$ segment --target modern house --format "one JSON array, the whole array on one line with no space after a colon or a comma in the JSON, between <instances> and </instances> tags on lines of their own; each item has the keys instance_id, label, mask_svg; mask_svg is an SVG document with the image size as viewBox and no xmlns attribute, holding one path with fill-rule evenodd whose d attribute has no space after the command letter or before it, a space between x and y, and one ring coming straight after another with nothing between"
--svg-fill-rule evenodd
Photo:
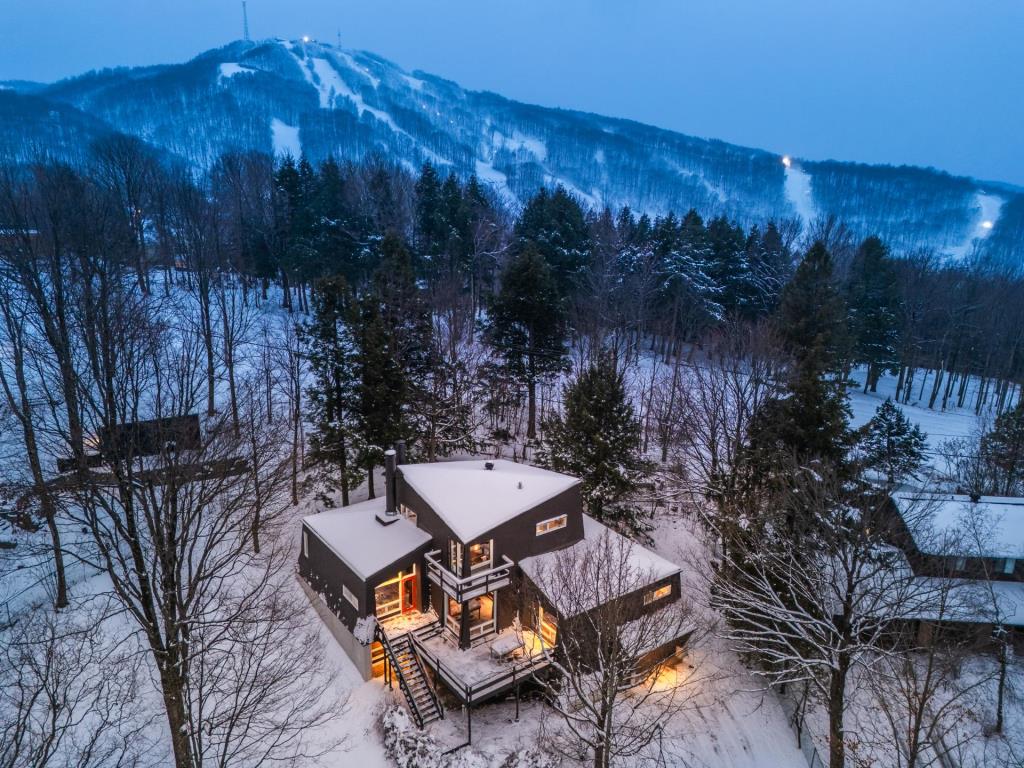
<instances>
[{"instance_id":1,"label":"modern house","mask_svg":"<svg viewBox=\"0 0 1024 768\"><path fill-rule=\"evenodd\" d=\"M988 638L997 626L1007 630L1016 645L1024 642L1024 498L996 497L971 497L966 495L899 492L894 495L891 519L891 539L903 552L923 595L942 593L946 587L950 596L942 617L943 623ZM920 622L919 631L927 631L937 619L932 600L923 600L913 618Z\"/></svg>"},{"instance_id":2,"label":"modern house","mask_svg":"<svg viewBox=\"0 0 1024 768\"><path fill-rule=\"evenodd\" d=\"M442 689L464 705L473 705L505 693L549 667L558 652L559 623L575 619L535 582L552 559L585 550L590 542L612 538L626 548L640 578L616 596L641 612L664 609L680 597L680 568L583 514L578 478L506 460L469 460L414 464L402 463L402 446L386 455L385 497L304 517L298 573L326 623L366 679L381 676L401 687L415 720L421 725L443 715L439 693ZM645 654L642 664L654 666L677 653L686 637L669 637Z\"/></svg>"}]
</instances>

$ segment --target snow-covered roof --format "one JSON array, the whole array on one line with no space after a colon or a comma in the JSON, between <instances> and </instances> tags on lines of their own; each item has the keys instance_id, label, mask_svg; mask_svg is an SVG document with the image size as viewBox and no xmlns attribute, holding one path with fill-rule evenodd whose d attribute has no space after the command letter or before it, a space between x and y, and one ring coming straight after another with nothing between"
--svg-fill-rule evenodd
<instances>
[{"instance_id":1,"label":"snow-covered roof","mask_svg":"<svg viewBox=\"0 0 1024 768\"><path fill-rule=\"evenodd\" d=\"M598 590L593 591L593 600L588 604L581 602L570 607L557 595L551 593L553 585L556 589L564 589L565 585L548 583L557 579L557 565L561 558L580 558L580 562L597 547L608 544L613 558L617 559L620 548L627 548L625 565L620 569L617 563L612 563L610 568L620 576L629 577L616 585L605 585L600 591L600 598L610 600L666 578L680 572L680 567L638 543L623 536L587 515L583 515L584 539L565 548L525 558L519 562L520 568L545 595L562 617L587 610L597 606ZM582 595L568 589L575 604Z\"/></svg>"},{"instance_id":2,"label":"snow-covered roof","mask_svg":"<svg viewBox=\"0 0 1024 768\"><path fill-rule=\"evenodd\" d=\"M428 504L463 542L468 542L565 491L579 483L577 478L532 466L500 459L490 460L494 469L486 470L484 459L401 465L399 469L406 484Z\"/></svg>"},{"instance_id":3,"label":"snow-covered roof","mask_svg":"<svg viewBox=\"0 0 1024 768\"><path fill-rule=\"evenodd\" d=\"M385 510L385 499L379 498L336 509L331 509L303 518L303 523L357 575L364 580L411 553L432 539L431 535L402 517L385 527L377 521L376 514Z\"/></svg>"},{"instance_id":4,"label":"snow-covered roof","mask_svg":"<svg viewBox=\"0 0 1024 768\"><path fill-rule=\"evenodd\" d=\"M1002 558L1024 558L1024 498L983 496L975 503L967 495L906 493L899 493L893 498L920 551L932 554L943 554L938 550L941 542L955 543L957 555ZM978 532L977 541L972 538L972 532ZM982 521L978 526L970 523Z\"/></svg>"},{"instance_id":5,"label":"snow-covered roof","mask_svg":"<svg viewBox=\"0 0 1024 768\"><path fill-rule=\"evenodd\" d=\"M919 577L914 580L913 588L920 596L919 600L910 600L908 605L901 610L902 617L910 619L939 620L968 623L994 624L999 623L1010 626L1024 626L1024 583L1011 581L985 581L932 577ZM946 591L948 595L944 609L940 610L940 595Z\"/></svg>"}]
</instances>

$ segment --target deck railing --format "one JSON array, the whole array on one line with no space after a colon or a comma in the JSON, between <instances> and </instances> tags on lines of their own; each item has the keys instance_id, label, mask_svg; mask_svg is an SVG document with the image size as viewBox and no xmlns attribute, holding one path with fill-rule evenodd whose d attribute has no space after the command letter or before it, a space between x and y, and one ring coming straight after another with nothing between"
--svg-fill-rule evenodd
<instances>
[{"instance_id":1,"label":"deck railing","mask_svg":"<svg viewBox=\"0 0 1024 768\"><path fill-rule=\"evenodd\" d=\"M486 570L473 573L465 577L459 577L443 565L440 560L440 549L425 554L427 577L449 596L460 603L493 591L508 585L511 581L511 572L515 563L504 555L502 564Z\"/></svg>"},{"instance_id":2,"label":"deck railing","mask_svg":"<svg viewBox=\"0 0 1024 768\"><path fill-rule=\"evenodd\" d=\"M521 662L513 661L508 669L471 685L466 684L457 673L445 664L426 647L423 637L414 632L409 637L414 649L423 662L434 671L440 680L467 705L478 703L530 677L551 664L551 653L545 649Z\"/></svg>"}]
</instances>

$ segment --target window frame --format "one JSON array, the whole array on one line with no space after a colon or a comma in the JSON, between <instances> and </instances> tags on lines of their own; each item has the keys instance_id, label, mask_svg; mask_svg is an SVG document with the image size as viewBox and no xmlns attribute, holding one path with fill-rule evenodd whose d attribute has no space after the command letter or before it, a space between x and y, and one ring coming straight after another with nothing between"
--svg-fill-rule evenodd
<instances>
[{"instance_id":1,"label":"window frame","mask_svg":"<svg viewBox=\"0 0 1024 768\"><path fill-rule=\"evenodd\" d=\"M494 539L477 542L469 545L466 549L466 555L468 559L470 573L493 568L494 564ZM484 546L486 545L488 549L488 558L475 566L472 561L473 553L473 547Z\"/></svg>"},{"instance_id":2,"label":"window frame","mask_svg":"<svg viewBox=\"0 0 1024 768\"><path fill-rule=\"evenodd\" d=\"M302 534L302 542L303 556L308 559L309 556L309 533L307 529L303 529Z\"/></svg>"},{"instance_id":3,"label":"window frame","mask_svg":"<svg viewBox=\"0 0 1024 768\"><path fill-rule=\"evenodd\" d=\"M358 611L359 609L359 603L358 596L353 592L344 584L342 584L342 595L346 602L347 602Z\"/></svg>"},{"instance_id":4,"label":"window frame","mask_svg":"<svg viewBox=\"0 0 1024 768\"><path fill-rule=\"evenodd\" d=\"M566 528L568 523L568 515L564 513L554 517L539 521L535 525L535 537L542 536L552 532Z\"/></svg>"},{"instance_id":5,"label":"window frame","mask_svg":"<svg viewBox=\"0 0 1024 768\"><path fill-rule=\"evenodd\" d=\"M645 591L643 597L643 605L647 606L665 599L673 594L673 584L670 582Z\"/></svg>"}]
</instances>

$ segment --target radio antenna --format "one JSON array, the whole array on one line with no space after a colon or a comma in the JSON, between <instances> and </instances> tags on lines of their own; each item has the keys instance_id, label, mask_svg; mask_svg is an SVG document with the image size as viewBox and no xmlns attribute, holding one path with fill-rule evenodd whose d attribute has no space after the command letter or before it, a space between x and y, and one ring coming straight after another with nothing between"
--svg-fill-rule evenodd
<instances>
[{"instance_id":1,"label":"radio antenna","mask_svg":"<svg viewBox=\"0 0 1024 768\"><path fill-rule=\"evenodd\" d=\"M249 42L250 38L249 28L247 12L247 4L246 0L242 0L243 22L243 37L244 41Z\"/></svg>"}]
</instances>

